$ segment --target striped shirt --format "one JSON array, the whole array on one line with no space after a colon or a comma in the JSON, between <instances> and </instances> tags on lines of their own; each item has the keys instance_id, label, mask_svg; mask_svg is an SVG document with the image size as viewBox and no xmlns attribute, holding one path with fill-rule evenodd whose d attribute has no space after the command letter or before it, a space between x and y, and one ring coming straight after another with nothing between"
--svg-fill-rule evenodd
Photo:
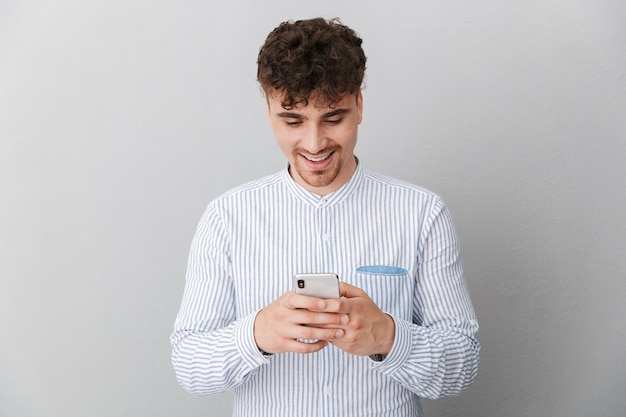
<instances>
[{"instance_id":1,"label":"striped shirt","mask_svg":"<svg viewBox=\"0 0 626 417\"><path fill-rule=\"evenodd\" d=\"M441 198L425 189L365 170L360 163L350 181L331 194L321 197L298 186L286 170L232 190L210 202L201 219L191 246L183 300L171 337L173 364L180 384L191 393L210 394L234 389L234 417L376 416L422 416L419 397L435 398L460 393L472 383L478 373L479 345L475 337L478 326L463 275L458 240L449 212ZM391 350L383 362L348 354L330 344L319 352L311 354L285 353L265 357L257 348L253 334L254 319L259 310L293 287L293 276L300 272L335 272L344 281L363 289L396 322L395 339Z\"/></svg>"}]
</instances>

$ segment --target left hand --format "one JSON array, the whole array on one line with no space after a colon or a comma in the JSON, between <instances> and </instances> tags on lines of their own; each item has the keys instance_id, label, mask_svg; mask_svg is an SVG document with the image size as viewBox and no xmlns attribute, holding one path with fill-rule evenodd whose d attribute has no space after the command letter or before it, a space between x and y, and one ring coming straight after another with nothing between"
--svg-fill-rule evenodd
<instances>
[{"instance_id":1,"label":"left hand","mask_svg":"<svg viewBox=\"0 0 626 417\"><path fill-rule=\"evenodd\" d=\"M328 303L328 308L332 308L334 313L346 314L349 318L347 323L333 326L345 330L344 336L328 341L349 354L364 356L375 354L380 354L387 356L392 347L395 335L395 323L391 317L380 309L362 289L343 282L340 285L340 298L337 303Z\"/></svg>"}]
</instances>

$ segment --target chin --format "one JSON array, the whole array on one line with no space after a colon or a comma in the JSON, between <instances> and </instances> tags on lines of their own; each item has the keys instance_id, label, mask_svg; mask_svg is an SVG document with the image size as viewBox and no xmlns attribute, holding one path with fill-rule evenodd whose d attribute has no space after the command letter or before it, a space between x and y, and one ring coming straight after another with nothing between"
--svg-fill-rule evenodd
<instances>
[{"instance_id":1,"label":"chin","mask_svg":"<svg viewBox=\"0 0 626 417\"><path fill-rule=\"evenodd\" d=\"M337 173L333 172L329 173L311 174L304 176L300 177L309 185L313 187L320 188L327 187L333 184L333 183L337 177Z\"/></svg>"}]
</instances>

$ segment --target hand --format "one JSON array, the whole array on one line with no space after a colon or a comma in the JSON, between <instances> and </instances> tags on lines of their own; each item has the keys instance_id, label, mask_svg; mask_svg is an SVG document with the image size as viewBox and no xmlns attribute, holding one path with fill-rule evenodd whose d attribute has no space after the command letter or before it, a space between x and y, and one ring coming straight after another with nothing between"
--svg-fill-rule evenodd
<instances>
[{"instance_id":1,"label":"hand","mask_svg":"<svg viewBox=\"0 0 626 417\"><path fill-rule=\"evenodd\" d=\"M392 318L378 307L362 289L353 286L342 282L340 286L340 306L335 312L348 315L349 319L348 323L340 327L346 332L342 337L337 337L329 342L350 354L365 356L375 354L389 355L395 336L395 323Z\"/></svg>"},{"instance_id":2,"label":"hand","mask_svg":"<svg viewBox=\"0 0 626 417\"><path fill-rule=\"evenodd\" d=\"M340 326L348 323L347 315L330 311L337 310L341 300L327 300L296 294L290 291L285 293L257 314L254 325L254 337L259 349L269 353L295 352L302 353L310 353L319 351L327 345L327 341L342 337L345 331ZM319 340L314 343L306 343L300 342L296 339L304 339Z\"/></svg>"}]
</instances>

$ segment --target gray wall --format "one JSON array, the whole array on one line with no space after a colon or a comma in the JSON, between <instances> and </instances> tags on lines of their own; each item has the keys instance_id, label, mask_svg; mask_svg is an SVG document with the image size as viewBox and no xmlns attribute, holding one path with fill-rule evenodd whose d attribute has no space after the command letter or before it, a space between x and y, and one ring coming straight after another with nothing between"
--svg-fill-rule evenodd
<instances>
[{"instance_id":1,"label":"gray wall","mask_svg":"<svg viewBox=\"0 0 626 417\"><path fill-rule=\"evenodd\" d=\"M364 116L357 152L366 167L432 188L448 201L462 240L467 277L481 325L482 361L479 380L459 398L424 402L429 416L619 416L626 407L626 328L626 192L626 2L609 0L461 1L422 2L391 0L370 5L361 1L264 2L51 0L0 2L0 416L228 416L231 394L205 398L190 397L177 386L170 364L168 338L182 293L187 252L199 216L210 199L237 184L281 169L285 165L265 119L264 102L255 81L255 56L266 34L283 19L339 16L362 35L369 59Z\"/></svg>"}]
</instances>

